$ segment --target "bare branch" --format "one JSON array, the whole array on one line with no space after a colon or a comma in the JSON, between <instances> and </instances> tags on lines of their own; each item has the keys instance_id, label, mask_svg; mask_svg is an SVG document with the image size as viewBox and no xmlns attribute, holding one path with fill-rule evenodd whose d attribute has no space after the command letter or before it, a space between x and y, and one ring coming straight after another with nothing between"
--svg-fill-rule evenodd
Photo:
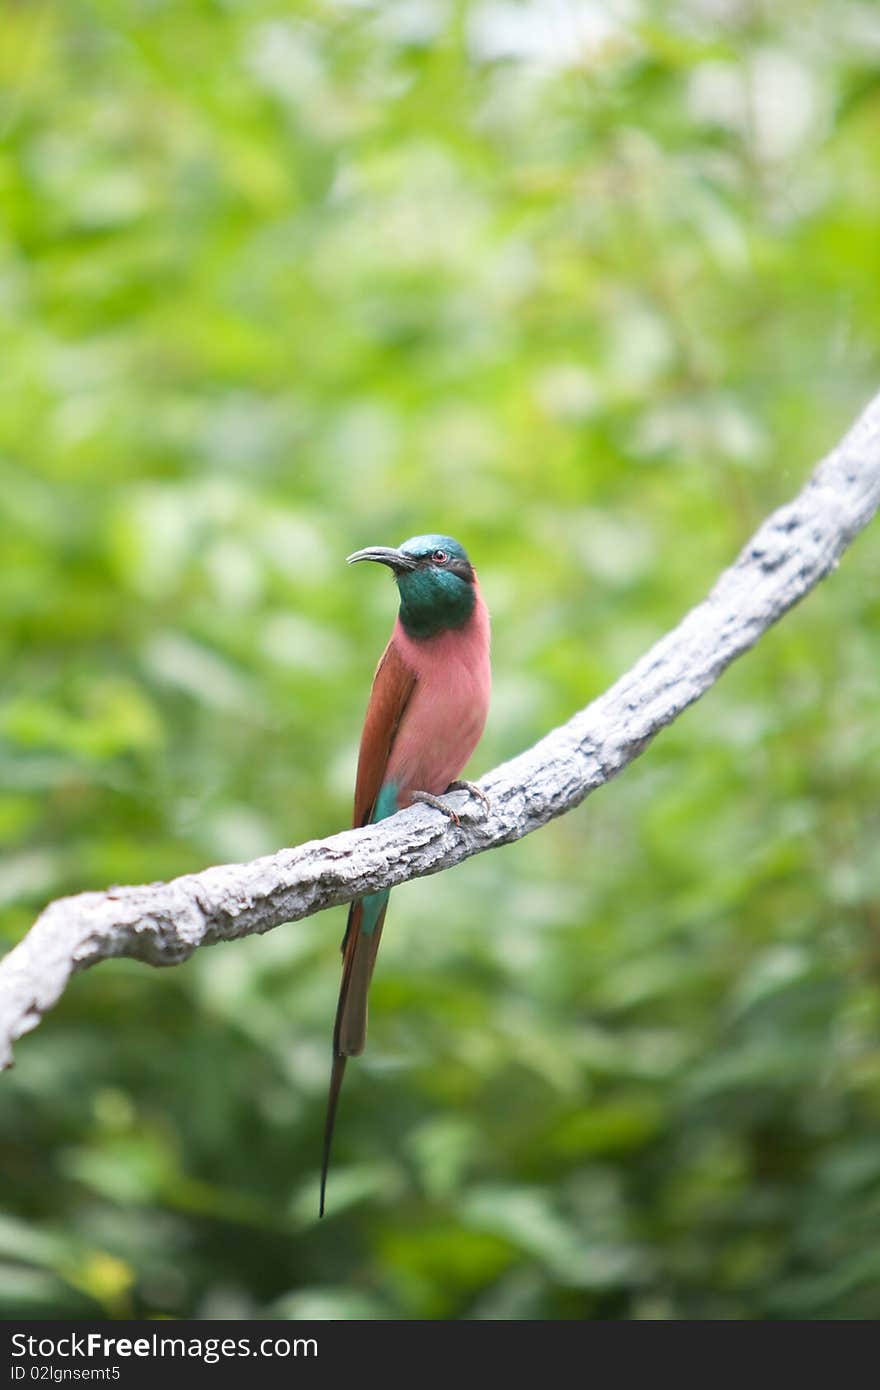
<instances>
[{"instance_id":1,"label":"bare branch","mask_svg":"<svg viewBox=\"0 0 880 1390\"><path fill-rule=\"evenodd\" d=\"M198 947L265 931L373 891L445 869L476 853L516 840L571 809L636 758L658 732L709 689L733 659L751 647L767 629L834 568L853 538L868 524L880 505L880 398L878 394L840 445L821 463L795 500L769 517L703 601L602 696L528 750L487 775L481 784L492 801L488 817L461 792L462 826L456 827L434 811L418 805L376 825L287 849L247 864L223 865L167 882L78 895L50 903L25 938L0 961L0 1066L11 1065L13 1042L35 1026L57 1001L73 973L114 956L130 956L155 965L173 965L187 958Z\"/></svg>"}]
</instances>

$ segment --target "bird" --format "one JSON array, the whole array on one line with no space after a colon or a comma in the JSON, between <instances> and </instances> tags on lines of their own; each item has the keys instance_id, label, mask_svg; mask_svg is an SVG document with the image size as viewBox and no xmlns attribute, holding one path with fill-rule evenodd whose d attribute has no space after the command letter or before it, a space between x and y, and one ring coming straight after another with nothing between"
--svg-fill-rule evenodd
<instances>
[{"instance_id":1,"label":"bird","mask_svg":"<svg viewBox=\"0 0 880 1390\"><path fill-rule=\"evenodd\" d=\"M399 592L399 614L374 676L360 744L355 788L353 826L358 827L379 821L416 802L430 805L458 824L459 816L442 798L447 791L465 789L489 808L488 798L479 787L458 778L481 737L487 717L491 687L489 614L473 567L462 545L447 534L426 534L410 538L397 547L373 546L348 555L347 564L369 561L390 567ZM342 975L333 1034L332 1062L323 1145L319 1216L324 1216L328 1170L338 1102L347 1059L364 1051L367 1028L367 997L391 890L383 889L351 902L342 948Z\"/></svg>"}]
</instances>

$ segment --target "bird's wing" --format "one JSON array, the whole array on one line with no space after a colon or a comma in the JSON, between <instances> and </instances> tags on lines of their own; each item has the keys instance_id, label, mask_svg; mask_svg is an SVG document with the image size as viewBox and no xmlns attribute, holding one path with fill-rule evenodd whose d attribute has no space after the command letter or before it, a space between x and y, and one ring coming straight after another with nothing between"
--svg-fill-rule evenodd
<instances>
[{"instance_id":1,"label":"bird's wing","mask_svg":"<svg viewBox=\"0 0 880 1390\"><path fill-rule=\"evenodd\" d=\"M394 739L402 717L416 684L416 672L404 661L392 636L380 660L375 674L360 743L355 795L353 825L358 828L371 821Z\"/></svg>"},{"instance_id":2,"label":"bird's wing","mask_svg":"<svg viewBox=\"0 0 880 1390\"><path fill-rule=\"evenodd\" d=\"M367 824L372 820L396 732L416 684L416 672L403 660L392 636L377 666L361 738L356 785L353 823L356 828ZM384 911L369 937L376 938L356 949L361 927L362 904L358 900L351 905L345 936L342 943L343 975L336 1025L336 1045L341 1039L349 1044L344 1050L350 1055L363 1050L366 1028L366 994L380 938ZM349 997L351 1001L348 1021L344 1017ZM361 1014L364 1022L352 1024L352 1019Z\"/></svg>"},{"instance_id":3,"label":"bird's wing","mask_svg":"<svg viewBox=\"0 0 880 1390\"><path fill-rule=\"evenodd\" d=\"M321 1183L321 1211L323 1215L327 1171L338 1100L347 1058L362 1052L366 1039L368 990L379 945L386 909L384 904L371 932L362 932L363 901L352 902L342 946L343 966L333 1039L333 1064L325 1128ZM416 684L416 674L404 661L392 637L381 658L375 674L360 744L353 823L356 828L372 820L396 732Z\"/></svg>"}]
</instances>

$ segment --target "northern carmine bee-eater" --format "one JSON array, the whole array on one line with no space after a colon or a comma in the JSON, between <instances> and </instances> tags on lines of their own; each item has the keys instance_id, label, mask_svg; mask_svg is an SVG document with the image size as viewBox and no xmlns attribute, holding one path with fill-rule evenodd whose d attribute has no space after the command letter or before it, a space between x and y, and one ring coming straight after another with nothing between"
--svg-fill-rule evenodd
<instances>
[{"instance_id":1,"label":"northern carmine bee-eater","mask_svg":"<svg viewBox=\"0 0 880 1390\"><path fill-rule=\"evenodd\" d=\"M425 802L457 821L457 816L441 799L443 792L464 787L487 803L483 793L469 783L456 781L483 732L490 697L490 619L472 566L462 546L449 536L430 534L412 538L397 548L371 547L351 554L347 562L372 561L389 566L398 585L400 605L393 632L376 670L360 744L353 819L355 828L383 819L414 802ZM327 1174L337 1105L347 1059L362 1052L366 1041L368 991L391 890L382 890L351 903L343 946L342 978L333 1034L332 1068L325 1129L321 1181L320 1214L324 1212Z\"/></svg>"}]
</instances>

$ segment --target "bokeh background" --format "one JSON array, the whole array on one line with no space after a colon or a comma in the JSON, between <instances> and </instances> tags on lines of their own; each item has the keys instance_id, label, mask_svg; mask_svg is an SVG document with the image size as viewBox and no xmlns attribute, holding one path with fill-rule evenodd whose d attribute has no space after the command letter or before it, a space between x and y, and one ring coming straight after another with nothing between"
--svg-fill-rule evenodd
<instances>
[{"instance_id":1,"label":"bokeh background","mask_svg":"<svg viewBox=\"0 0 880 1390\"><path fill-rule=\"evenodd\" d=\"M880 383L880 11L870 0L624 0L582 4L435 0L4 0L0 13L0 942L10 947L51 897L252 857L347 825L361 718L395 601L385 573L345 569L348 551L434 528L456 534L472 552L494 616L495 703L472 775L519 751L598 693L703 595L767 511L790 496ZM5 1316L431 1318L870 1318L880 1316L880 916L877 536L868 531L837 571L619 779L577 811L519 844L395 892L374 986L369 1051L346 1078L326 1220L316 1222L317 1182L343 910L210 951L168 972L116 961L78 978L0 1081L0 1308Z\"/></svg>"}]
</instances>

